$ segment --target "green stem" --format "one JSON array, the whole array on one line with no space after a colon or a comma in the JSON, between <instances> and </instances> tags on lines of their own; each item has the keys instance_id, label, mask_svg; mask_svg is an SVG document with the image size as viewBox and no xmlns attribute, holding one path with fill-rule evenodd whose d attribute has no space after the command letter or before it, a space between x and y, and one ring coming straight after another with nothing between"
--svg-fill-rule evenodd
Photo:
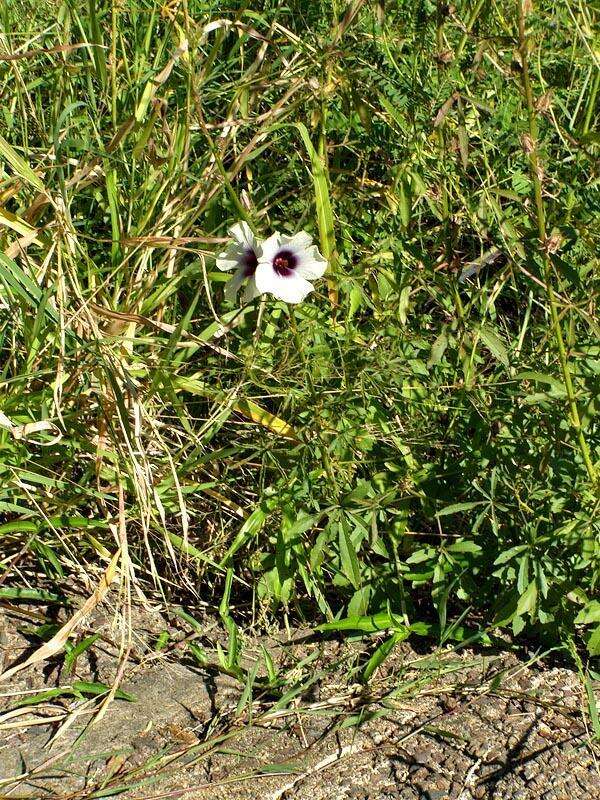
<instances>
[{"instance_id":1,"label":"green stem","mask_svg":"<svg viewBox=\"0 0 600 800\"><path fill-rule=\"evenodd\" d=\"M477 19L485 1L486 0L477 0L469 16L465 26L465 30L455 52L455 59L458 61L467 42L471 30Z\"/></svg>"},{"instance_id":2,"label":"green stem","mask_svg":"<svg viewBox=\"0 0 600 800\"><path fill-rule=\"evenodd\" d=\"M600 69L596 69L588 100L584 121L582 127L582 134L586 135L589 131L594 111L596 107L596 100L599 88L600 88Z\"/></svg>"},{"instance_id":3,"label":"green stem","mask_svg":"<svg viewBox=\"0 0 600 800\"><path fill-rule=\"evenodd\" d=\"M111 114L113 129L117 131L117 92L116 69L116 63L117 53L116 49L117 39L117 16L116 1L113 0L111 7L111 60L110 69L111 91Z\"/></svg>"},{"instance_id":4,"label":"green stem","mask_svg":"<svg viewBox=\"0 0 600 800\"><path fill-rule=\"evenodd\" d=\"M525 17L523 5L524 0L517 0L519 39L519 48L522 64L522 79L527 107L530 142L528 144L529 165L534 192L540 251L544 262L544 281L550 309L551 319L569 407L571 423L576 435L583 460L592 485L596 483L595 469L583 431L576 401L574 388L568 363L566 350L553 285L553 267L547 248L547 235L545 210L542 191L541 167L537 148L538 130L528 64L528 41L525 29Z\"/></svg>"},{"instance_id":5,"label":"green stem","mask_svg":"<svg viewBox=\"0 0 600 800\"><path fill-rule=\"evenodd\" d=\"M453 247L451 227L450 202L450 193L448 189L447 174L445 168L441 171L440 182L440 198L443 226L443 230L445 249L445 258L449 268L453 257ZM437 7L436 44L438 57L442 54L445 46L444 35L444 21L445 15L444 4L438 0ZM436 133L439 153L440 163L445 165L446 159L446 154L444 130L444 121L442 120L436 129ZM463 313L462 304L456 288L454 292L458 315L462 319ZM438 74L444 73L444 65L439 60L438 65Z\"/></svg>"}]
</instances>

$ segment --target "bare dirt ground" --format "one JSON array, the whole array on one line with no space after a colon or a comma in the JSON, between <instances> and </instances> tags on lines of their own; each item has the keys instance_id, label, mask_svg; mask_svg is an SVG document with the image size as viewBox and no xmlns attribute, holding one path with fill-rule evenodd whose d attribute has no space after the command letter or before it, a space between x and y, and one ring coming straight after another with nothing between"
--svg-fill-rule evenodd
<instances>
[{"instance_id":1,"label":"bare dirt ground","mask_svg":"<svg viewBox=\"0 0 600 800\"><path fill-rule=\"evenodd\" d=\"M288 681L285 689L300 688L294 700L277 705L277 699L255 691L251 711L242 683L212 668L195 665L186 657L180 630L172 629L175 646L157 655L148 643L165 622L139 610L135 620L135 634L121 686L135 697L135 702L113 700L102 719L90 725L101 698L50 697L27 707L18 704L38 691L67 686L75 679L112 682L117 668L119 639L110 621L100 616L89 621L90 630L105 632L87 658L78 661L75 676L64 675L61 658L26 669L0 685L0 798L93 798L116 796L138 800L154 798L293 800L470 800L586 800L600 796L600 770L597 751L587 727L585 691L577 674L546 659L519 660L514 654L439 650L418 653L406 643L399 645L384 670L368 688L346 680L360 655L356 645L344 643L313 644L300 633L244 642L244 655L249 668L266 646ZM0 620L2 653L6 668L31 650L22 616L8 612ZM219 631L207 619L207 631Z\"/></svg>"}]
</instances>

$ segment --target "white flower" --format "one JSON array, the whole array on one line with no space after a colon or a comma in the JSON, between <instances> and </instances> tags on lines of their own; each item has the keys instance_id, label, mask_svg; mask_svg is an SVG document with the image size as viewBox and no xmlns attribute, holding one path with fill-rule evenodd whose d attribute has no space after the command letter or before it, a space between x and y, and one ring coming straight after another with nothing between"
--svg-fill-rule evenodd
<instances>
[{"instance_id":1,"label":"white flower","mask_svg":"<svg viewBox=\"0 0 600 800\"><path fill-rule=\"evenodd\" d=\"M226 285L224 293L226 299L234 300L241 286L246 282L246 286L243 296L243 302L248 303L261 293L256 289L255 274L261 249L261 243L257 240L246 222L238 222L227 231L233 240L228 246L226 250L218 255L216 259L216 266L223 271L236 270Z\"/></svg>"},{"instance_id":2,"label":"white flower","mask_svg":"<svg viewBox=\"0 0 600 800\"><path fill-rule=\"evenodd\" d=\"M259 293L269 293L278 299L290 303L300 303L313 288L312 281L321 277L326 270L327 262L312 243L312 237L303 231L292 236L275 233L262 243L255 274L256 287Z\"/></svg>"}]
</instances>

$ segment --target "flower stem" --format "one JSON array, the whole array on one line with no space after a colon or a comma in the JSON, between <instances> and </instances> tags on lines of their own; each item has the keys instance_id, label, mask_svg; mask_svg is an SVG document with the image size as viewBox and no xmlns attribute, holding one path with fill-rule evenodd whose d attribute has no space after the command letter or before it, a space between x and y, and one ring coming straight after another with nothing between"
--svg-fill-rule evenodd
<instances>
[{"instance_id":1,"label":"flower stem","mask_svg":"<svg viewBox=\"0 0 600 800\"><path fill-rule=\"evenodd\" d=\"M310 371L302 346L300 339L293 305L288 304L290 324L296 348L305 368L305 373L314 410L317 426L317 435L323 466L336 497L339 495L339 489L328 450L321 433L322 421L320 413L318 397Z\"/></svg>"},{"instance_id":2,"label":"flower stem","mask_svg":"<svg viewBox=\"0 0 600 800\"><path fill-rule=\"evenodd\" d=\"M529 134L528 150L530 171L534 192L540 252L544 263L544 281L550 309L551 319L569 407L571 424L576 434L580 451L589 477L594 488L596 483L596 472L583 431L576 401L574 388L568 363L566 348L560 323L553 283L553 267L547 247L547 235L545 209L542 191L542 174L537 145L538 131L528 64L528 40L525 28L524 0L517 0L519 40L519 48L522 65L522 81L527 107Z\"/></svg>"}]
</instances>

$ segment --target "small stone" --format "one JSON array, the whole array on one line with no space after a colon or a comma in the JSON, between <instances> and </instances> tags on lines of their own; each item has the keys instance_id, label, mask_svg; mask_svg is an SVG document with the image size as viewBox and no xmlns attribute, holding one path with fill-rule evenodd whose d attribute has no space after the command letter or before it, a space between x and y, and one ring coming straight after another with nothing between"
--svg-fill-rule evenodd
<instances>
[{"instance_id":1,"label":"small stone","mask_svg":"<svg viewBox=\"0 0 600 800\"><path fill-rule=\"evenodd\" d=\"M500 744L492 746L485 755L485 764L498 764L503 765L506 760L506 754L504 749Z\"/></svg>"},{"instance_id":2,"label":"small stone","mask_svg":"<svg viewBox=\"0 0 600 800\"><path fill-rule=\"evenodd\" d=\"M534 762L528 762L523 768L522 772L527 781L531 781L538 775L539 771L539 766Z\"/></svg>"},{"instance_id":3,"label":"small stone","mask_svg":"<svg viewBox=\"0 0 600 800\"><path fill-rule=\"evenodd\" d=\"M449 800L457 800L461 793L463 788L460 782L455 781L450 784L448 795Z\"/></svg>"},{"instance_id":4,"label":"small stone","mask_svg":"<svg viewBox=\"0 0 600 800\"><path fill-rule=\"evenodd\" d=\"M349 790L346 796L350 799L355 800L369 800L369 795L366 795L361 787L353 787L349 789Z\"/></svg>"},{"instance_id":5,"label":"small stone","mask_svg":"<svg viewBox=\"0 0 600 800\"><path fill-rule=\"evenodd\" d=\"M448 711L452 711L460 705L460 702L455 696L443 694L440 696L440 700L444 708Z\"/></svg>"},{"instance_id":6,"label":"small stone","mask_svg":"<svg viewBox=\"0 0 600 800\"><path fill-rule=\"evenodd\" d=\"M418 765L412 765L409 771L411 776L411 780L418 782L423 782L427 780L429 775L429 771L425 768L421 767Z\"/></svg>"},{"instance_id":7,"label":"small stone","mask_svg":"<svg viewBox=\"0 0 600 800\"><path fill-rule=\"evenodd\" d=\"M413 757L414 761L418 764L427 764L431 762L431 756L432 756L431 752L423 749L421 749L414 752Z\"/></svg>"}]
</instances>

